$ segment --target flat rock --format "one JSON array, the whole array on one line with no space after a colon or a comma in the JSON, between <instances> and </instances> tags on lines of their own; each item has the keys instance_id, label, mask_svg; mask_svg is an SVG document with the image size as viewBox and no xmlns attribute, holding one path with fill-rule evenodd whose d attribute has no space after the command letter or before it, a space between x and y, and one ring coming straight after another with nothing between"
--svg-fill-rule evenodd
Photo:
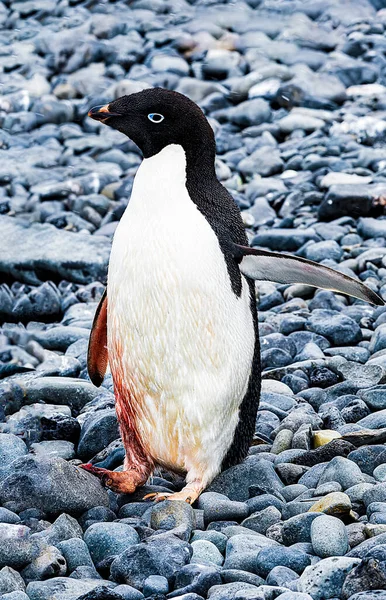
<instances>
[{"instance_id":1,"label":"flat rock","mask_svg":"<svg viewBox=\"0 0 386 600\"><path fill-rule=\"evenodd\" d=\"M42 273L54 280L60 277L67 280L82 283L90 283L97 280L103 281L106 275L111 243L108 237L87 235L80 233L74 233L59 229L49 224L34 224L28 227L12 218L5 216L0 216L1 240L1 257L0 270L4 275L26 283L40 284ZM13 244L14 239L23 239L23 244Z\"/></svg>"},{"instance_id":2,"label":"flat rock","mask_svg":"<svg viewBox=\"0 0 386 600\"><path fill-rule=\"evenodd\" d=\"M114 582L105 581L98 579L84 579L80 580L63 577L56 577L45 581L35 581L28 584L26 591L30 600L77 600L80 596L89 592L102 584L106 587L115 587Z\"/></svg>"},{"instance_id":3,"label":"flat rock","mask_svg":"<svg viewBox=\"0 0 386 600\"><path fill-rule=\"evenodd\" d=\"M13 463L11 473L0 485L0 500L2 504L11 502L14 510L18 512L32 507L40 509L49 514L57 514L61 512L72 514L80 514L94 506L108 506L109 502L107 492L102 486L99 480L83 470L74 466L59 458L49 458L29 455L19 459Z\"/></svg>"}]
</instances>

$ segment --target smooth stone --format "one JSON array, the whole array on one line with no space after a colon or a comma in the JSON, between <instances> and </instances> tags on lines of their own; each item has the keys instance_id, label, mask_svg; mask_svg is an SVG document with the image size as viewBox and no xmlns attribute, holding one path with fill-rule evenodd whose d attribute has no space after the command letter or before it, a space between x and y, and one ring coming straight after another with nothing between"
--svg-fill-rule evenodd
<instances>
[{"instance_id":1,"label":"smooth stone","mask_svg":"<svg viewBox=\"0 0 386 600\"><path fill-rule=\"evenodd\" d=\"M106 408L90 414L81 427L81 433L77 449L77 453L81 459L86 460L92 457L103 449L119 437L118 423L115 409Z\"/></svg>"},{"instance_id":2,"label":"smooth stone","mask_svg":"<svg viewBox=\"0 0 386 600\"><path fill-rule=\"evenodd\" d=\"M61 541L56 545L66 560L68 571L70 573L78 567L83 566L93 567L94 565L87 545L83 539L77 538L70 538L70 539Z\"/></svg>"},{"instance_id":3,"label":"smooth stone","mask_svg":"<svg viewBox=\"0 0 386 600\"><path fill-rule=\"evenodd\" d=\"M359 326L354 320L347 316L336 311L320 309L316 309L312 313L306 325L306 329L318 334L324 336L335 345L345 345L354 344L362 340L362 334Z\"/></svg>"},{"instance_id":4,"label":"smooth stone","mask_svg":"<svg viewBox=\"0 0 386 600\"><path fill-rule=\"evenodd\" d=\"M343 490L358 484L364 482L363 474L355 462L341 456L337 456L331 460L322 474L319 481L319 485L328 482L333 481L337 482L341 485Z\"/></svg>"},{"instance_id":5,"label":"smooth stone","mask_svg":"<svg viewBox=\"0 0 386 600\"><path fill-rule=\"evenodd\" d=\"M175 529L177 534L178 529L178 536L185 540L189 540L192 531L195 524L195 514L191 506L188 503L171 501L167 500L152 507L150 521L150 527L155 530L166 530L164 531Z\"/></svg>"},{"instance_id":6,"label":"smooth stone","mask_svg":"<svg viewBox=\"0 0 386 600\"><path fill-rule=\"evenodd\" d=\"M386 409L386 385L377 385L365 390L361 390L359 394L361 398L365 401L369 408L373 410L379 410Z\"/></svg>"},{"instance_id":7,"label":"smooth stone","mask_svg":"<svg viewBox=\"0 0 386 600\"><path fill-rule=\"evenodd\" d=\"M108 505L108 493L101 485L99 480L85 471L74 466L59 458L48 458L28 455L19 459L13 463L11 473L0 485L0 500L3 505L8 502L12 502L14 509L19 512L31 507L39 508L48 514L57 514L64 511L70 514L79 514L94 506Z\"/></svg>"},{"instance_id":8,"label":"smooth stone","mask_svg":"<svg viewBox=\"0 0 386 600\"><path fill-rule=\"evenodd\" d=\"M184 541L179 539L171 533L161 534L147 538L141 543L130 547L121 553L111 564L111 575L113 579L119 583L126 583L140 590L143 586L144 582L148 576L156 574L161 575L169 579L182 567L190 561L192 550L190 546Z\"/></svg>"},{"instance_id":9,"label":"smooth stone","mask_svg":"<svg viewBox=\"0 0 386 600\"><path fill-rule=\"evenodd\" d=\"M223 567L226 569L237 569L254 573L256 572L256 555L261 549L267 546L272 546L277 547L278 543L262 535L255 533L254 535L246 534L235 535L228 540L226 550L225 561Z\"/></svg>"},{"instance_id":10,"label":"smooth stone","mask_svg":"<svg viewBox=\"0 0 386 600\"><path fill-rule=\"evenodd\" d=\"M124 600L141 600L145 597L142 593L131 586L125 584L121 584L114 588L115 593L120 595L123 599Z\"/></svg>"},{"instance_id":11,"label":"smooth stone","mask_svg":"<svg viewBox=\"0 0 386 600\"><path fill-rule=\"evenodd\" d=\"M195 530L190 540L190 544L194 541L201 540L206 540L212 542L218 549L222 554L225 552L226 544L228 540L227 536L217 531L212 530L208 531L208 530L205 531Z\"/></svg>"},{"instance_id":12,"label":"smooth stone","mask_svg":"<svg viewBox=\"0 0 386 600\"><path fill-rule=\"evenodd\" d=\"M379 465L374 469L373 474L373 475L378 482L386 482L386 463L382 463L384 464Z\"/></svg>"},{"instance_id":13,"label":"smooth stone","mask_svg":"<svg viewBox=\"0 0 386 600\"><path fill-rule=\"evenodd\" d=\"M15 513L5 508L0 507L0 523L18 524L21 520L19 516Z\"/></svg>"},{"instance_id":14,"label":"smooth stone","mask_svg":"<svg viewBox=\"0 0 386 600\"><path fill-rule=\"evenodd\" d=\"M190 563L206 564L218 566L222 566L224 559L222 555L216 546L211 542L207 540L198 540L191 542L193 553Z\"/></svg>"},{"instance_id":15,"label":"smooth stone","mask_svg":"<svg viewBox=\"0 0 386 600\"><path fill-rule=\"evenodd\" d=\"M309 510L309 512L322 512L328 515L342 514L346 514L350 511L352 507L350 499L348 495L342 492L333 492L328 494L321 499L315 502Z\"/></svg>"},{"instance_id":16,"label":"smooth stone","mask_svg":"<svg viewBox=\"0 0 386 600\"><path fill-rule=\"evenodd\" d=\"M88 548L93 561L96 564L108 558L119 555L139 542L139 536L133 527L124 523L111 522L113 523L96 523L90 526L84 535L84 540Z\"/></svg>"},{"instance_id":17,"label":"smooth stone","mask_svg":"<svg viewBox=\"0 0 386 600\"><path fill-rule=\"evenodd\" d=\"M386 459L385 446L380 444L375 445L371 445L363 446L359 448L352 451L348 456L349 459L357 463L363 473L370 475L372 475L374 470L378 465L383 463Z\"/></svg>"},{"instance_id":18,"label":"smooth stone","mask_svg":"<svg viewBox=\"0 0 386 600\"><path fill-rule=\"evenodd\" d=\"M378 483L370 489L364 493L363 498L363 502L367 508L371 503L376 502L386 502L386 482L384 483Z\"/></svg>"},{"instance_id":19,"label":"smooth stone","mask_svg":"<svg viewBox=\"0 0 386 600\"><path fill-rule=\"evenodd\" d=\"M277 546L270 548L263 548L259 553L256 560L257 573L265 578L273 568L279 566L283 566L291 569L299 574L303 572L306 567L310 564L310 559L308 555L295 549L282 546Z\"/></svg>"},{"instance_id":20,"label":"smooth stone","mask_svg":"<svg viewBox=\"0 0 386 600\"><path fill-rule=\"evenodd\" d=\"M20 591L24 592L26 587L23 579L17 571L12 568L8 566L4 566L0 571L0 595L6 594L15 591Z\"/></svg>"},{"instance_id":21,"label":"smooth stone","mask_svg":"<svg viewBox=\"0 0 386 600\"><path fill-rule=\"evenodd\" d=\"M87 593L98 587L102 584L106 587L115 587L114 582L105 581L98 579L73 579L66 577L55 577L45 581L34 581L29 583L27 587L26 592L30 600L78 600L79 596Z\"/></svg>"},{"instance_id":22,"label":"smooth stone","mask_svg":"<svg viewBox=\"0 0 386 600\"><path fill-rule=\"evenodd\" d=\"M249 499L249 487L257 481L261 490L263 490L268 493L279 492L284 485L276 473L273 464L257 455L255 456L249 456L243 463L230 468L218 475L208 487L206 491L212 491L224 494L231 500L239 501L243 502Z\"/></svg>"},{"instance_id":23,"label":"smooth stone","mask_svg":"<svg viewBox=\"0 0 386 600\"><path fill-rule=\"evenodd\" d=\"M264 509L259 512L253 514L245 519L241 524L242 526L253 530L259 533L264 534L270 526L280 521L281 519L281 513L275 506L271 506Z\"/></svg>"},{"instance_id":24,"label":"smooth stone","mask_svg":"<svg viewBox=\"0 0 386 600\"><path fill-rule=\"evenodd\" d=\"M45 544L36 539L30 535L31 531L30 528L22 525L0 523L0 538L3 542L0 546L0 567L4 567L8 566L14 569L19 569L27 565L39 555Z\"/></svg>"},{"instance_id":25,"label":"smooth stone","mask_svg":"<svg viewBox=\"0 0 386 600\"><path fill-rule=\"evenodd\" d=\"M233 501L230 501L225 495L214 492L205 492L198 498L198 507L204 511L204 517L206 522L209 522L217 520L237 520L246 518L248 515L248 508L245 503Z\"/></svg>"},{"instance_id":26,"label":"smooth stone","mask_svg":"<svg viewBox=\"0 0 386 600\"><path fill-rule=\"evenodd\" d=\"M276 597L277 599L284 600L313 600L312 596L311 596L307 593L297 592L293 591L289 591L283 593Z\"/></svg>"},{"instance_id":27,"label":"smooth stone","mask_svg":"<svg viewBox=\"0 0 386 600\"><path fill-rule=\"evenodd\" d=\"M258 592L258 588L255 586L248 583L242 582L233 582L220 585L216 585L211 588L208 593L208 599L213 600L247 600L247 598L251 598L255 597Z\"/></svg>"},{"instance_id":28,"label":"smooth stone","mask_svg":"<svg viewBox=\"0 0 386 600\"><path fill-rule=\"evenodd\" d=\"M110 251L110 240L102 236L94 236L62 230L48 224L33 223L29 227L8 216L0 216L0 224L5 252L2 257L0 268L3 274L28 283L41 283L38 276L39 272L51 273L51 278L60 277L67 280L82 283L89 283L95 281L102 281L106 273ZM23 239L23 246L22 250L11 242L16 239Z\"/></svg>"},{"instance_id":29,"label":"smooth stone","mask_svg":"<svg viewBox=\"0 0 386 600\"><path fill-rule=\"evenodd\" d=\"M42 455L61 458L65 460L70 460L75 458L75 450L74 445L72 442L64 440L47 440L32 444L30 449L32 453L38 455Z\"/></svg>"},{"instance_id":30,"label":"smooth stone","mask_svg":"<svg viewBox=\"0 0 386 600\"><path fill-rule=\"evenodd\" d=\"M17 459L22 457L28 453L28 449L24 441L15 435L12 434L0 433L0 477L1 479L10 473L10 465Z\"/></svg>"},{"instance_id":31,"label":"smooth stone","mask_svg":"<svg viewBox=\"0 0 386 600\"><path fill-rule=\"evenodd\" d=\"M306 513L296 515L288 519L283 522L283 535L284 543L288 546L301 542L311 542L311 527L312 523L321 513L312 513L308 512Z\"/></svg>"},{"instance_id":32,"label":"smooth stone","mask_svg":"<svg viewBox=\"0 0 386 600\"><path fill-rule=\"evenodd\" d=\"M169 593L169 597L178 597L187 594L199 594L200 596L206 596L209 589L213 586L221 583L220 567L194 564L188 564L179 569L176 574L173 587L174 587L174 591Z\"/></svg>"},{"instance_id":33,"label":"smooth stone","mask_svg":"<svg viewBox=\"0 0 386 600\"><path fill-rule=\"evenodd\" d=\"M311 541L315 554L323 558L334 556L343 556L349 550L348 537L344 524L337 518L325 515L322 515L313 521L311 525Z\"/></svg>"},{"instance_id":34,"label":"smooth stone","mask_svg":"<svg viewBox=\"0 0 386 600\"><path fill-rule=\"evenodd\" d=\"M282 566L276 566L271 570L266 579L268 585L276 585L286 587L288 587L291 582L298 579L298 574L290 568Z\"/></svg>"},{"instance_id":35,"label":"smooth stone","mask_svg":"<svg viewBox=\"0 0 386 600\"><path fill-rule=\"evenodd\" d=\"M298 591L310 594L314 600L324 600L339 597L346 577L353 567L360 563L359 559L344 557L332 557L323 559L314 565L307 567L297 582Z\"/></svg>"},{"instance_id":36,"label":"smooth stone","mask_svg":"<svg viewBox=\"0 0 386 600\"><path fill-rule=\"evenodd\" d=\"M168 581L165 577L157 575L150 575L145 581L143 587L143 593L145 597L151 596L153 594L167 594L169 590L169 585Z\"/></svg>"}]
</instances>

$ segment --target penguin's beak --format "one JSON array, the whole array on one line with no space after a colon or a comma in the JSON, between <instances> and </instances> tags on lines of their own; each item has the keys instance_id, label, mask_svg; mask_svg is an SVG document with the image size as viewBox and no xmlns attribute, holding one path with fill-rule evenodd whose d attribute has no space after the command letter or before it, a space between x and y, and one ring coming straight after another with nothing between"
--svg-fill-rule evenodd
<instances>
[{"instance_id":1,"label":"penguin's beak","mask_svg":"<svg viewBox=\"0 0 386 600\"><path fill-rule=\"evenodd\" d=\"M110 118L111 117L117 117L121 116L120 114L112 112L109 111L109 105L106 105L102 106L97 106L90 109L87 115L95 120L103 122Z\"/></svg>"}]
</instances>

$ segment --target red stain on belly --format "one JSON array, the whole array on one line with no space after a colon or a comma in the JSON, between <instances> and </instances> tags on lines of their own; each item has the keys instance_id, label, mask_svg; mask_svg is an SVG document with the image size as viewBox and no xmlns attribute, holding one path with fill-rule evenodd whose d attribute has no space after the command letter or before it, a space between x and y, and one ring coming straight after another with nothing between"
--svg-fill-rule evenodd
<instances>
[{"instance_id":1,"label":"red stain on belly","mask_svg":"<svg viewBox=\"0 0 386 600\"><path fill-rule=\"evenodd\" d=\"M123 351L121 342L118 340L114 340L111 355L110 365L114 384L114 390L116 402L116 410L123 442L126 453L125 465L125 469L134 469L143 475L145 482L154 469L154 461L146 450L138 429L138 414L142 413L143 399L143 395L130 373L126 373L123 364Z\"/></svg>"}]
</instances>

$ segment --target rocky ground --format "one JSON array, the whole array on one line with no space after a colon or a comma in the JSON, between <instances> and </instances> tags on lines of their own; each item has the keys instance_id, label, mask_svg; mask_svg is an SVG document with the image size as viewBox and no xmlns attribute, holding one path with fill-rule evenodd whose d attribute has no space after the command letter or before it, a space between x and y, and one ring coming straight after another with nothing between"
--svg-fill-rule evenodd
<instances>
[{"instance_id":1,"label":"rocky ground","mask_svg":"<svg viewBox=\"0 0 386 600\"><path fill-rule=\"evenodd\" d=\"M220 475L194 506L168 502L155 505L141 501L147 491L176 489L182 484L163 472L132 497L107 492L95 477L76 467L85 460L106 468L119 468L123 459L109 375L99 390L90 383L86 369L87 341L96 304L103 291L111 238L128 201L135 171L141 160L137 148L124 136L86 118L88 108L150 86L164 86L188 94L206 113L216 133L219 177L240 206L252 243L269 249L289 251L355 275L386 298L386 218L382 217L386 200L386 2L382 0L240 0L236 2L167 0L104 1L84 0L3 0L0 4L1 37L0 158L0 309L2 324L0 335L0 594L2 600L137 600L144 597L225 600L385 600L386 590L386 310L303 286L258 285L264 381L255 442L245 463Z\"/></svg>"}]
</instances>

